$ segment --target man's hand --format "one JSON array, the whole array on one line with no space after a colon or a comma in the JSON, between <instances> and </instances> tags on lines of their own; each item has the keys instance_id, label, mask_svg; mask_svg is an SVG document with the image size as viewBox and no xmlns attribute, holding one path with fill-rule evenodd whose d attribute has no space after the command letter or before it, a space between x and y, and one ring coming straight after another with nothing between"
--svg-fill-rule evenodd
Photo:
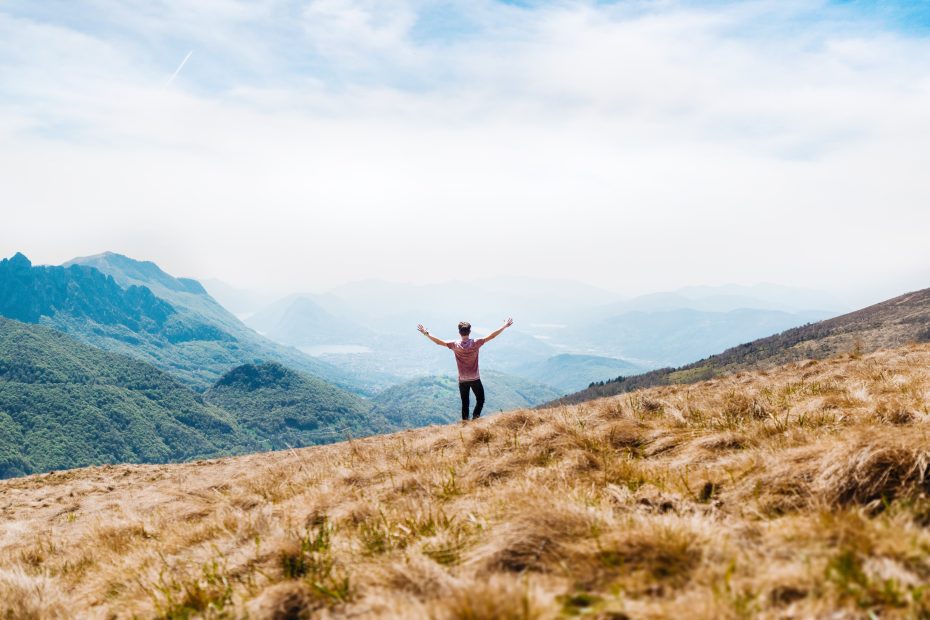
<instances>
[{"instance_id":1,"label":"man's hand","mask_svg":"<svg viewBox=\"0 0 930 620\"><path fill-rule=\"evenodd\" d=\"M443 346L447 346L447 343L444 341L431 335L427 329L421 324L418 324L417 327L418 331L425 335L433 342L438 345Z\"/></svg>"},{"instance_id":2,"label":"man's hand","mask_svg":"<svg viewBox=\"0 0 930 620\"><path fill-rule=\"evenodd\" d=\"M483 339L486 342L491 340L495 338L503 332L508 327L512 326L513 322L513 318L508 318L505 322L503 326L491 333Z\"/></svg>"}]
</instances>

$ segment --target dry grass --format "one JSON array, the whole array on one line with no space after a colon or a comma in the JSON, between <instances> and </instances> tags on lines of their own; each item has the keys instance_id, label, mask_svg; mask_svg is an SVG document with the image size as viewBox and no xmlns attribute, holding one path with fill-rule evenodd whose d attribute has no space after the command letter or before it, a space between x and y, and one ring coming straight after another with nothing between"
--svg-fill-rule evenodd
<instances>
[{"instance_id":1,"label":"dry grass","mask_svg":"<svg viewBox=\"0 0 930 620\"><path fill-rule=\"evenodd\" d=\"M657 388L571 407L501 414L466 426L435 427L336 445L171 466L110 466L62 472L0 482L0 619L73 617L106 618L157 617L538 619L576 616L606 618L859 618L930 617L930 412L930 346L915 346L720 378L701 384Z\"/></svg>"}]
</instances>

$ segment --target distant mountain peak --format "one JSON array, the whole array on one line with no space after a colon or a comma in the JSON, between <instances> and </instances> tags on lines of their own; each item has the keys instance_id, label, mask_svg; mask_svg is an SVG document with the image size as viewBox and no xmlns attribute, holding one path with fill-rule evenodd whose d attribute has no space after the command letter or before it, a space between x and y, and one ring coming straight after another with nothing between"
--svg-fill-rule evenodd
<instances>
[{"instance_id":1,"label":"distant mountain peak","mask_svg":"<svg viewBox=\"0 0 930 620\"><path fill-rule=\"evenodd\" d=\"M163 329L176 310L169 303L156 297L150 290L142 287L122 287L111 277L95 269L77 266L69 269L55 266L35 266L20 252L9 259L0 261L0 315L29 323L39 322L41 318L69 317L79 322L91 321L98 325L117 326L122 336L127 336L123 328L133 331L157 332Z\"/></svg>"},{"instance_id":2,"label":"distant mountain peak","mask_svg":"<svg viewBox=\"0 0 930 620\"><path fill-rule=\"evenodd\" d=\"M32 267L32 263L25 255L20 252L18 252L9 259L9 263L14 267L19 268L23 268L27 269Z\"/></svg>"},{"instance_id":3,"label":"distant mountain peak","mask_svg":"<svg viewBox=\"0 0 930 620\"><path fill-rule=\"evenodd\" d=\"M77 257L65 263L65 267L76 264L97 268L101 271L110 275L124 288L134 284L148 286L158 293L157 286L169 291L206 295L206 291L198 281L188 278L177 278L164 271L155 262L138 260L112 251L106 251L99 254L82 257Z\"/></svg>"}]
</instances>

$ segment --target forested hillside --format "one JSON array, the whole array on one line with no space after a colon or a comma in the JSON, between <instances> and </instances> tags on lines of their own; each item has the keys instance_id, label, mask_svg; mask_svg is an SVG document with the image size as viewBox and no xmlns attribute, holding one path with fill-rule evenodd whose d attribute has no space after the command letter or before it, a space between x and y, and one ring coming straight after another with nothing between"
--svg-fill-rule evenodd
<instances>
[{"instance_id":1,"label":"forested hillside","mask_svg":"<svg viewBox=\"0 0 930 620\"><path fill-rule=\"evenodd\" d=\"M93 267L112 277L123 287L138 285L147 287L158 297L167 301L183 316L191 321L211 326L224 335L215 343L201 343L202 351L192 350L185 353L210 372L206 379L211 383L232 367L245 363L277 362L322 378L345 389L370 394L384 386L381 382L369 380L365 375L338 368L260 335L246 325L212 298L198 281L187 278L177 278L167 273L150 261L140 261L112 252L106 252L93 256L76 258L65 265L78 264ZM225 346L224 340L233 344Z\"/></svg>"},{"instance_id":2,"label":"forested hillside","mask_svg":"<svg viewBox=\"0 0 930 620\"><path fill-rule=\"evenodd\" d=\"M169 371L185 383L199 390L206 389L232 367L246 363L277 361L335 382L348 389L371 390L353 381L351 374L289 348L265 339L246 327L209 297L197 281L173 278L151 263L142 263L117 255L103 255L107 260L74 261L66 266L33 266L25 256L19 255L0 261L0 315L26 322L47 324L100 348L133 356ZM115 276L97 268L109 266Z\"/></svg>"},{"instance_id":3,"label":"forested hillside","mask_svg":"<svg viewBox=\"0 0 930 620\"><path fill-rule=\"evenodd\" d=\"M241 430L232 415L203 401L201 397L166 373L132 358L95 349L50 328L0 318L0 477L104 463L143 462L159 463L257 450L259 443Z\"/></svg>"},{"instance_id":4,"label":"forested hillside","mask_svg":"<svg viewBox=\"0 0 930 620\"><path fill-rule=\"evenodd\" d=\"M323 381L274 363L259 365L243 365L225 374L205 395L206 401L231 411L240 425L260 437L266 449L278 449L326 443L393 430L382 416L371 412L371 405L368 401L338 389Z\"/></svg>"}]
</instances>

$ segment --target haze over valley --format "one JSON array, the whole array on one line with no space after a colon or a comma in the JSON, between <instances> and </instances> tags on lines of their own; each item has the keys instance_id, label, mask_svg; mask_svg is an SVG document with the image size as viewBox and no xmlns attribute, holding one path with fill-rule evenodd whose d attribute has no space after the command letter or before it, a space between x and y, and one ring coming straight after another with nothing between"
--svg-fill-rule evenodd
<instances>
[{"instance_id":1,"label":"haze over valley","mask_svg":"<svg viewBox=\"0 0 930 620\"><path fill-rule=\"evenodd\" d=\"M532 374L538 365L558 363L567 370L573 365L588 366L574 380L587 383L647 369L683 364L757 337L833 316L845 307L828 294L812 290L770 286L729 286L696 288L624 299L613 293L577 282L512 277L422 285L408 285L379 281L365 281L345 285L321 294L292 294L242 317L245 323L263 335L344 368L376 372L391 371L403 377L449 372L449 356L424 346L410 335L411 326L423 321L451 340L458 320L470 320L478 333L491 331L503 317L512 314L520 320L508 339L485 352L487 365L507 373ZM237 303L229 288L214 281L211 291L217 299ZM600 359L601 367L593 367L590 362Z\"/></svg>"}]
</instances>

